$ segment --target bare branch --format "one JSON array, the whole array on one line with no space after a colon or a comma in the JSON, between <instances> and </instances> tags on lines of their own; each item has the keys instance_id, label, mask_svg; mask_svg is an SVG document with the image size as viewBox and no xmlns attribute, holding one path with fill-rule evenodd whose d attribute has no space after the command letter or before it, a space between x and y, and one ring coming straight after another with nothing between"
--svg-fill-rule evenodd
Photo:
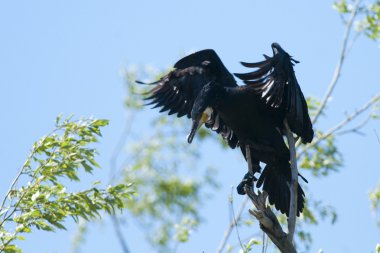
<instances>
[{"instance_id":1,"label":"bare branch","mask_svg":"<svg viewBox=\"0 0 380 253\"><path fill-rule=\"evenodd\" d=\"M109 177L111 183L115 178L116 176L117 163L117 160L122 150L125 145L128 135L129 136L134 119L135 114L131 111L130 113L126 119L123 131L120 136L116 145L112 153L110 160L110 168Z\"/></svg>"},{"instance_id":2,"label":"bare branch","mask_svg":"<svg viewBox=\"0 0 380 253\"><path fill-rule=\"evenodd\" d=\"M342 48L340 53L340 57L334 72L332 79L330 83L323 99L320 106L319 107L316 114L312 120L313 125L314 124L326 106L327 102L331 95L339 79L341 72L344 60L347 55L348 51L351 49L352 45L351 44L349 48L347 48L348 42L352 28L353 22L357 14L361 0L356 0L352 10L351 13L350 17L346 25L346 29L345 30L342 44Z\"/></svg>"},{"instance_id":3,"label":"bare branch","mask_svg":"<svg viewBox=\"0 0 380 253\"><path fill-rule=\"evenodd\" d=\"M368 114L366 118L360 123L354 127L353 127L349 129L336 132L336 135L343 135L349 133L355 133L363 135L365 135L362 133L358 131L365 126L369 121L371 118L371 114Z\"/></svg>"},{"instance_id":4,"label":"bare branch","mask_svg":"<svg viewBox=\"0 0 380 253\"><path fill-rule=\"evenodd\" d=\"M288 223L288 238L291 243L292 243L295 230L297 213L297 201L298 193L297 195L298 185L298 175L297 162L295 145L295 141L286 119L285 118L284 123L284 124L290 152L291 168L291 182L289 186L290 190L290 205Z\"/></svg>"},{"instance_id":5,"label":"bare branch","mask_svg":"<svg viewBox=\"0 0 380 253\"><path fill-rule=\"evenodd\" d=\"M242 240L241 240L238 228L238 221L236 219L235 213L233 205L233 190L234 188L232 187L231 191L230 204L232 218L230 219L233 220L235 229L240 246L240 247L244 252L245 248L243 244L242 245Z\"/></svg>"},{"instance_id":6,"label":"bare branch","mask_svg":"<svg viewBox=\"0 0 380 253\"><path fill-rule=\"evenodd\" d=\"M297 204L298 171L297 170L296 163L295 142L286 120L284 122L286 128L286 132L291 153L292 175L292 181L290 185L291 199L290 208L290 213L288 221L289 229L289 234L286 234L283 230L276 216L269 207L266 206L267 193L258 191L257 195L251 186L245 185L244 189L248 196L256 207L256 210L249 210L250 213L259 221L261 230L265 232L275 245L279 248L282 253L297 253L292 242L295 229L297 206ZM248 165L250 172L252 169L252 159L251 161L249 146L245 146L247 152L246 156Z\"/></svg>"},{"instance_id":7,"label":"bare branch","mask_svg":"<svg viewBox=\"0 0 380 253\"><path fill-rule=\"evenodd\" d=\"M112 153L110 160L110 165L109 180L110 182L114 181L117 175L117 161L122 149L125 145L128 136L129 136L134 119L135 114L132 111L128 116L125 122L124 128ZM118 240L123 252L125 253L129 253L130 252L127 246L127 244L126 240L123 235L121 230L118 218L115 214L111 216L113 226Z\"/></svg>"},{"instance_id":8,"label":"bare branch","mask_svg":"<svg viewBox=\"0 0 380 253\"><path fill-rule=\"evenodd\" d=\"M272 241L279 249L283 253L295 253L297 252L294 246L290 240L288 240L287 234L283 231L281 226L276 216L269 207L266 206L267 193L258 191L258 195L254 192L247 186L245 186L245 190L249 197L251 199L257 210L249 210L250 214L254 216L258 220L260 224L260 228L265 232Z\"/></svg>"},{"instance_id":9,"label":"bare branch","mask_svg":"<svg viewBox=\"0 0 380 253\"><path fill-rule=\"evenodd\" d=\"M314 139L311 143L307 145L297 154L297 158L301 155L303 154L309 149L313 147L323 140L327 138L345 126L354 119L364 112L371 106L380 101L380 92L379 92L367 102L359 109L357 110L353 113L349 115L342 121L335 126L333 127L320 137L316 139Z\"/></svg>"},{"instance_id":10,"label":"bare branch","mask_svg":"<svg viewBox=\"0 0 380 253\"><path fill-rule=\"evenodd\" d=\"M238 210L236 217L232 219L228 227L225 232L222 240L220 243L216 252L219 253L220 253L223 251L228 240L235 225L240 221L243 211L244 211L249 199L250 198L246 197L241 204Z\"/></svg>"}]
</instances>

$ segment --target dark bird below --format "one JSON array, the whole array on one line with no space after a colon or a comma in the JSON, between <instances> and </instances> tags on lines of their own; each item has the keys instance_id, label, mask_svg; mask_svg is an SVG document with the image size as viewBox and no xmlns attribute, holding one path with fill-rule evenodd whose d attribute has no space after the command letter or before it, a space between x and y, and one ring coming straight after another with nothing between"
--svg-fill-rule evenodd
<instances>
[{"instance_id":1,"label":"dark bird below","mask_svg":"<svg viewBox=\"0 0 380 253\"><path fill-rule=\"evenodd\" d=\"M179 117L186 116L192 119L192 127L187 141L191 143L197 130L204 124L208 128L222 135L231 148L240 147L245 158L247 158L245 147L248 147L253 166L253 173L261 173L255 185L268 193L269 202L282 212L289 215L290 193L288 185L291 180L290 157L288 148L284 141L282 132L284 119L288 121L291 130L305 142L311 142L313 135L312 125L308 114L306 102L295 76L293 66L296 61L276 43L272 43L273 57L266 56L264 61L256 63L242 63L245 67L256 68L258 70L244 74L234 74L239 78L243 80L246 85L238 86L233 76L226 68L216 53L210 49L199 51L183 58L176 63L173 70L157 81L149 84L156 85L151 89L147 98L154 107L161 107L160 112L168 111L168 115L175 114ZM244 194L244 185L253 183L256 179L251 173L247 173L238 189L239 194ZM304 193L299 184L298 191L297 216L304 209ZM260 167L260 161L266 164L263 172Z\"/></svg>"}]
</instances>

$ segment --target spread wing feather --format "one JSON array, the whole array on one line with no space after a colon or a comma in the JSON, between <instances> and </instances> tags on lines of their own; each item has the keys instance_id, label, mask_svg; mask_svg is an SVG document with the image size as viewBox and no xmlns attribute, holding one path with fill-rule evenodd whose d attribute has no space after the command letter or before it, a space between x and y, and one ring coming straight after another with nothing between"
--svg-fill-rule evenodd
<instances>
[{"instance_id":1,"label":"spread wing feather","mask_svg":"<svg viewBox=\"0 0 380 253\"><path fill-rule=\"evenodd\" d=\"M306 101L296 78L293 67L294 63L299 63L295 60L277 44L275 43L271 45L274 50L274 56L271 57L264 55L265 59L264 61L253 63L248 63L242 62L242 65L251 68L258 68L255 71L241 74L236 74L234 75L245 82L255 93L259 94L269 110L273 110L280 114L285 112L285 116L292 131L302 138L303 142L311 142L314 134L311 121L308 112Z\"/></svg>"},{"instance_id":2,"label":"spread wing feather","mask_svg":"<svg viewBox=\"0 0 380 253\"><path fill-rule=\"evenodd\" d=\"M215 81L224 86L229 87L233 87L237 86L235 79L228 71L214 50L207 49L192 54L183 58L176 63L173 70L158 80L147 84L155 85L148 93L148 97L144 99L148 101L147 105L154 105L154 108L161 108L160 112L168 112L169 115L176 114L178 118L186 115L190 119L194 102L200 92L205 85L211 81ZM231 129L222 121L215 109L205 126L222 135L222 136L233 149L238 145L238 139ZM138 83L143 83L138 81Z\"/></svg>"}]
</instances>

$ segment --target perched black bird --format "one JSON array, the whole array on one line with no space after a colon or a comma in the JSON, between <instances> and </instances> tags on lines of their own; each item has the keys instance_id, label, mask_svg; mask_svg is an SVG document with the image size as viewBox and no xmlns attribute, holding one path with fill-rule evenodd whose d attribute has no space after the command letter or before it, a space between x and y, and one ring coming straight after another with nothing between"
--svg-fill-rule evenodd
<instances>
[{"instance_id":1,"label":"perched black bird","mask_svg":"<svg viewBox=\"0 0 380 253\"><path fill-rule=\"evenodd\" d=\"M235 74L248 85L238 86L234 78L228 71L216 53L210 49L200 51L185 57L176 63L173 70L156 82L150 84L156 86L150 90L148 100L157 107L161 107L160 112L168 111L169 115L175 114L179 117L186 116L193 121L191 131L188 137L188 142L191 143L196 132L203 123L212 130L222 135L231 148L240 147L244 156L246 157L246 151L245 147L249 147L254 173L261 173L256 186L261 187L268 193L269 202L283 213L289 214L290 194L288 184L291 180L290 158L289 151L282 136L283 120L287 119L292 131L301 137L303 141L310 142L313 136L313 132L307 110L307 106L294 74L292 61L295 61L276 43L272 43L274 57L265 56L266 60L258 63L244 63L245 66L259 68L257 71L245 74ZM304 192L299 185L298 192L297 214L301 213L304 206ZM244 194L244 184L251 184L254 176L247 174L238 188L239 194ZM266 164L265 169L261 172L260 161Z\"/></svg>"}]
</instances>

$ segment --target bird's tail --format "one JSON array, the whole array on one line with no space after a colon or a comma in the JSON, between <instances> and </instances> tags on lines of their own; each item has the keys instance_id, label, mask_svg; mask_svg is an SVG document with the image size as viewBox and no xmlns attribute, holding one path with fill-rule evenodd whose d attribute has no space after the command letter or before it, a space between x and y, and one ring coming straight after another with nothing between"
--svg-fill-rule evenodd
<instances>
[{"instance_id":1,"label":"bird's tail","mask_svg":"<svg viewBox=\"0 0 380 253\"><path fill-rule=\"evenodd\" d=\"M290 194L289 185L291 181L291 170L290 165L288 161L283 162L275 165L266 165L257 182L256 185L259 189L263 184L263 190L268 193L269 203L275 206L276 209L289 216L290 198ZM297 217L301 213L304 207L304 197L305 195L300 185L298 183L297 213Z\"/></svg>"}]
</instances>

